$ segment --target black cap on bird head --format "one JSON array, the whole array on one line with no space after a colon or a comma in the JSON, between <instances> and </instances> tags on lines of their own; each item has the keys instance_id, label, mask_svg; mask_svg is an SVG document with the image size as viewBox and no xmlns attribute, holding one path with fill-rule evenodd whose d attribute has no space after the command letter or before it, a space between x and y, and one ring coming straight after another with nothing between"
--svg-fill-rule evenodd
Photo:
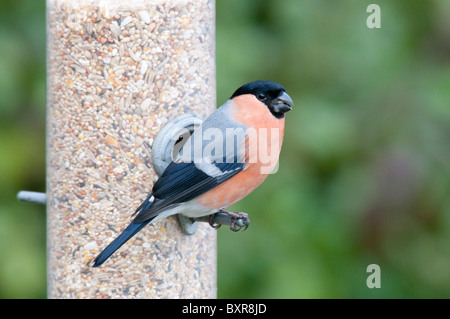
<instances>
[{"instance_id":1,"label":"black cap on bird head","mask_svg":"<svg viewBox=\"0 0 450 319\"><path fill-rule=\"evenodd\" d=\"M293 103L292 99L287 93L284 87L278 83L271 81L254 81L246 84L237 89L231 97L232 98L242 95L247 94L251 94L255 96L258 100L265 104L273 115L277 118L283 118L286 112L292 109Z\"/></svg>"}]
</instances>

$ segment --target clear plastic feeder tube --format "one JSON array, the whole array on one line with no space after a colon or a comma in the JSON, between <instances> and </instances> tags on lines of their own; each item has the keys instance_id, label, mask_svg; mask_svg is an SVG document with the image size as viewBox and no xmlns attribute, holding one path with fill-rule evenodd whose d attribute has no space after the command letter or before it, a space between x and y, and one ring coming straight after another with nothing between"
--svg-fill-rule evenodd
<instances>
[{"instance_id":1,"label":"clear plastic feeder tube","mask_svg":"<svg viewBox=\"0 0 450 319\"><path fill-rule=\"evenodd\" d=\"M91 268L92 259L128 225L135 210L149 193L157 177L152 165L151 147L155 137L165 123L182 114L193 113L206 117L216 108L215 68L215 3L208 0L141 1L137 0L47 0L47 160L48 298L216 298L216 232L205 223L201 224L193 236L184 235L177 218L169 217L147 226L121 248L99 268Z\"/></svg>"}]
</instances>

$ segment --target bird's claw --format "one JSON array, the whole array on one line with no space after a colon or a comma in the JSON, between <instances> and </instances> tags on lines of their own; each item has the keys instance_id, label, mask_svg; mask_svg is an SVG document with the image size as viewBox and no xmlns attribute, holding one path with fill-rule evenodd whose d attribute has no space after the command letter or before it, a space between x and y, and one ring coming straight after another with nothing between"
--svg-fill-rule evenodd
<instances>
[{"instance_id":1,"label":"bird's claw","mask_svg":"<svg viewBox=\"0 0 450 319\"><path fill-rule=\"evenodd\" d=\"M224 213L231 217L231 220L230 229L235 232L239 231L244 227L243 231L245 231L248 227L250 223L250 221L247 213L241 212L232 212L225 209L221 209L220 212ZM241 225L237 225L237 224L238 219L242 221Z\"/></svg>"},{"instance_id":2,"label":"bird's claw","mask_svg":"<svg viewBox=\"0 0 450 319\"><path fill-rule=\"evenodd\" d=\"M210 215L208 219L209 223L209 224L212 228L217 229L221 227L221 224L218 224L214 223L214 214Z\"/></svg>"}]
</instances>

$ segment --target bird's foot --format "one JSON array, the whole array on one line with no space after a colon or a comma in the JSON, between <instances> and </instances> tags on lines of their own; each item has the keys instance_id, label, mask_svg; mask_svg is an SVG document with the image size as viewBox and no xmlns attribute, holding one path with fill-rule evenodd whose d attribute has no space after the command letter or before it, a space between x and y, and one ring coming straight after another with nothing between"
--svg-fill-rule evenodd
<instances>
[{"instance_id":1,"label":"bird's foot","mask_svg":"<svg viewBox=\"0 0 450 319\"><path fill-rule=\"evenodd\" d=\"M240 230L243 226L244 227L243 231L245 231L248 227L250 223L250 221L247 213L241 212L233 212L223 208L219 210L219 211L231 217L231 221L230 228L231 230L236 232ZM239 224L237 221L240 220Z\"/></svg>"},{"instance_id":2,"label":"bird's foot","mask_svg":"<svg viewBox=\"0 0 450 319\"><path fill-rule=\"evenodd\" d=\"M210 226L215 229L217 229L221 227L221 224L216 224L214 221L214 214L210 214L212 215L209 215L208 221Z\"/></svg>"}]
</instances>

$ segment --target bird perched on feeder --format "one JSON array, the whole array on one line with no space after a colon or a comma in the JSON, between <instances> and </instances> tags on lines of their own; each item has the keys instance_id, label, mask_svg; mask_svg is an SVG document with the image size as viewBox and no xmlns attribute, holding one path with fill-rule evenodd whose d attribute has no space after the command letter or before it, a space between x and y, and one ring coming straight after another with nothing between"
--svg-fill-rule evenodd
<instances>
[{"instance_id":1,"label":"bird perched on feeder","mask_svg":"<svg viewBox=\"0 0 450 319\"><path fill-rule=\"evenodd\" d=\"M185 143L178 154L168 166L154 185L151 193L135 212L136 216L126 229L95 258L93 266L97 267L102 264L119 248L146 225L159 219L176 214L181 214L190 218L211 216L218 211L231 216L231 229L237 232L236 221L239 218L244 220L245 230L249 224L248 214L240 212L232 212L226 209L250 193L264 181L277 164L283 138L285 122L285 113L292 108L293 102L283 86L273 81L255 81L246 84L237 89L231 97L205 120L194 132ZM210 226L217 228L210 217ZM215 142L210 142L212 135Z\"/></svg>"}]
</instances>

